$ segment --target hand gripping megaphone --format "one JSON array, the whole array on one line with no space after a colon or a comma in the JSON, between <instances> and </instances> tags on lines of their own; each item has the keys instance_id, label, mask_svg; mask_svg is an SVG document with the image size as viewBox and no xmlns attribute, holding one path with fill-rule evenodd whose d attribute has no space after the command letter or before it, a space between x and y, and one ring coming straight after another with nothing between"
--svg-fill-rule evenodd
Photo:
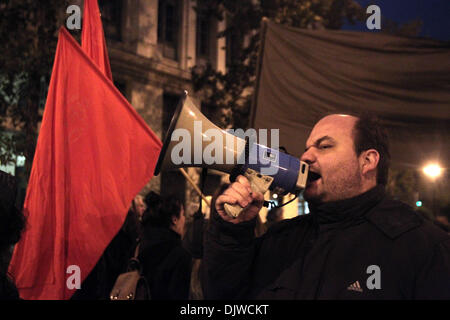
<instances>
[{"instance_id":1,"label":"hand gripping megaphone","mask_svg":"<svg viewBox=\"0 0 450 320\"><path fill-rule=\"evenodd\" d=\"M297 194L305 188L308 175L308 164L294 157L275 149L253 142L247 137L240 137L217 127L202 114L185 91L173 116L160 153L154 174L157 175L163 170L187 167L200 167L218 170L230 174L231 182L240 174L247 177L253 190L258 191L264 194L269 189L281 195L289 193ZM237 217L243 209L238 204L234 205L225 204L225 211L232 217Z\"/></svg>"}]
</instances>

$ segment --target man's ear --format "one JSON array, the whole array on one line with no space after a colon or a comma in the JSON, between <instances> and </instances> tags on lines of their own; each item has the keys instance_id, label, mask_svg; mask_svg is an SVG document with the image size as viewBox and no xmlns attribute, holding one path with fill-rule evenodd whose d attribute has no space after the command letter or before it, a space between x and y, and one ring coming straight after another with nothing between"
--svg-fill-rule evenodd
<instances>
[{"instance_id":1,"label":"man's ear","mask_svg":"<svg viewBox=\"0 0 450 320\"><path fill-rule=\"evenodd\" d=\"M377 150L373 149L369 149L369 150L364 151L360 154L359 158L361 170L362 175L366 175L372 172L376 173L376 171L380 158L379 152Z\"/></svg>"}]
</instances>

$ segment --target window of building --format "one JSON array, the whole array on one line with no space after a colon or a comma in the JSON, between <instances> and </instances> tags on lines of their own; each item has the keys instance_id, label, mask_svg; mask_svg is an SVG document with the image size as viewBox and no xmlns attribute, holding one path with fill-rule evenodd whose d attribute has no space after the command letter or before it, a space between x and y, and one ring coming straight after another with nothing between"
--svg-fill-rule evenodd
<instances>
[{"instance_id":1,"label":"window of building","mask_svg":"<svg viewBox=\"0 0 450 320\"><path fill-rule=\"evenodd\" d=\"M163 171L161 174L161 195L169 195L174 194L183 199L185 198L186 181L183 175L177 170L171 171ZM181 96L173 94L167 93L163 93L163 121L162 125L163 131L163 142L170 125L171 120L176 110L180 97Z\"/></svg>"},{"instance_id":2,"label":"window of building","mask_svg":"<svg viewBox=\"0 0 450 320\"><path fill-rule=\"evenodd\" d=\"M226 63L228 67L234 64L241 59L242 49L244 45L244 37L241 31L238 27L233 27L228 30L225 40L226 42ZM227 18L227 25L231 25L230 19L231 18Z\"/></svg>"},{"instance_id":3,"label":"window of building","mask_svg":"<svg viewBox=\"0 0 450 320\"><path fill-rule=\"evenodd\" d=\"M165 135L169 128L171 120L175 112L177 107L180 100L180 96L178 95L168 93L164 93L163 96L163 121L162 125L163 133ZM165 136L163 136L163 141L165 138Z\"/></svg>"},{"instance_id":4,"label":"window of building","mask_svg":"<svg viewBox=\"0 0 450 320\"><path fill-rule=\"evenodd\" d=\"M197 17L196 36L196 53L197 57L209 59L210 51L210 43L211 29L211 25L209 17L208 17L203 14L199 14Z\"/></svg>"},{"instance_id":5,"label":"window of building","mask_svg":"<svg viewBox=\"0 0 450 320\"><path fill-rule=\"evenodd\" d=\"M115 86L125 98L126 99L128 100L128 95L126 82L121 80L115 80L114 78L114 84Z\"/></svg>"},{"instance_id":6,"label":"window of building","mask_svg":"<svg viewBox=\"0 0 450 320\"><path fill-rule=\"evenodd\" d=\"M105 35L106 38L122 41L122 36L121 32L122 28L122 13L123 5L122 0L99 0L99 9L101 13L101 18Z\"/></svg>"},{"instance_id":7,"label":"window of building","mask_svg":"<svg viewBox=\"0 0 450 320\"><path fill-rule=\"evenodd\" d=\"M243 44L243 37L239 29L235 28L232 28L228 34L226 38L226 62L227 66L229 66L233 65L236 61L240 61L240 57L242 52Z\"/></svg>"},{"instance_id":8,"label":"window of building","mask_svg":"<svg viewBox=\"0 0 450 320\"><path fill-rule=\"evenodd\" d=\"M179 35L180 31L179 29L181 17L181 6L179 0L159 0L158 5L158 28L157 32L158 38L158 43L161 49L164 56L171 59L176 60L178 59L178 47Z\"/></svg>"}]
</instances>

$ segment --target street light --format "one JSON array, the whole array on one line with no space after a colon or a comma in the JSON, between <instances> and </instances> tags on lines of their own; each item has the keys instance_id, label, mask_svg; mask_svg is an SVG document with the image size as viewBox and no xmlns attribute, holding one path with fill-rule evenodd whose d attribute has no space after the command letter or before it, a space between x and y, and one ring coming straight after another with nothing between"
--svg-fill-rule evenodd
<instances>
[{"instance_id":1,"label":"street light","mask_svg":"<svg viewBox=\"0 0 450 320\"><path fill-rule=\"evenodd\" d=\"M429 164L424 167L423 171L426 176L432 180L432 210L435 216L437 213L436 189L438 187L435 185L435 181L442 173L442 169L439 164L433 163L434 164Z\"/></svg>"},{"instance_id":2,"label":"street light","mask_svg":"<svg viewBox=\"0 0 450 320\"><path fill-rule=\"evenodd\" d=\"M430 164L426 166L423 169L424 174L433 180L434 180L442 174L442 168L437 164Z\"/></svg>"}]
</instances>

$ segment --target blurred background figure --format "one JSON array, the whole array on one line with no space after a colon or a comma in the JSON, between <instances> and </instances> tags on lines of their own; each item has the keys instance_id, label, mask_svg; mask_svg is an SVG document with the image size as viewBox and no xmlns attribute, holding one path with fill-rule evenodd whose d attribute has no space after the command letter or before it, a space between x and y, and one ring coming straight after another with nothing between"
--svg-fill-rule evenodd
<instances>
[{"instance_id":1,"label":"blurred background figure","mask_svg":"<svg viewBox=\"0 0 450 320\"><path fill-rule=\"evenodd\" d=\"M263 223L260 215L258 214L256 217L255 233L255 237L261 237L267 230L267 228L266 223Z\"/></svg>"},{"instance_id":2,"label":"blurred background figure","mask_svg":"<svg viewBox=\"0 0 450 320\"><path fill-rule=\"evenodd\" d=\"M143 196L138 194L133 200L132 208L135 213L136 213L139 221L142 222L143 216L144 213L147 207L144 201L144 197Z\"/></svg>"},{"instance_id":3,"label":"blurred background figure","mask_svg":"<svg viewBox=\"0 0 450 320\"><path fill-rule=\"evenodd\" d=\"M415 210L416 213L424 219L429 221L440 228L446 232L450 234L450 230L449 217L450 204L449 206L444 207L438 212L436 216L434 216L432 211L428 209L424 208L420 208Z\"/></svg>"},{"instance_id":4,"label":"blurred background figure","mask_svg":"<svg viewBox=\"0 0 450 320\"><path fill-rule=\"evenodd\" d=\"M192 216L190 220L186 225L186 232L183 241L183 245L190 254L192 258L192 267L189 294L189 300L203 300L203 293L201 285L200 274L201 263L203 255L203 234L207 224L207 220L200 207Z\"/></svg>"},{"instance_id":5,"label":"blurred background figure","mask_svg":"<svg viewBox=\"0 0 450 320\"><path fill-rule=\"evenodd\" d=\"M450 233L450 204L448 204L448 205L442 208L441 209L437 214L435 220L438 225L448 233Z\"/></svg>"},{"instance_id":6,"label":"blurred background figure","mask_svg":"<svg viewBox=\"0 0 450 320\"><path fill-rule=\"evenodd\" d=\"M137 245L138 240L141 235L141 228L139 218L139 210L142 210L142 205L139 205L139 197L142 201L142 196L137 195L132 201L123 225L106 249L94 268L83 282L80 289L75 292L70 300L109 300L111 291L118 276L127 271L128 263L129 259L134 255L134 251Z\"/></svg>"},{"instance_id":7,"label":"blurred background figure","mask_svg":"<svg viewBox=\"0 0 450 320\"><path fill-rule=\"evenodd\" d=\"M0 170L0 300L8 300L19 299L19 293L12 280L7 273L9 263L12 255L13 247L19 240L25 225L25 219L22 212L16 208L17 187L16 182L14 177Z\"/></svg>"},{"instance_id":8,"label":"blurred background figure","mask_svg":"<svg viewBox=\"0 0 450 320\"><path fill-rule=\"evenodd\" d=\"M279 221L283 220L283 208L281 207L279 208L275 207L268 211L265 224L266 230L274 224Z\"/></svg>"},{"instance_id":9,"label":"blurred background figure","mask_svg":"<svg viewBox=\"0 0 450 320\"><path fill-rule=\"evenodd\" d=\"M189 300L204 300L203 289L203 284L201 276L202 272L203 244L204 232L206 231L209 221L202 212L201 207L194 213L190 222L186 226L186 233L183 241L183 245L192 256L192 268L189 295ZM211 200L211 205L208 209L210 213L209 216L212 214L216 199L230 184L221 184L214 193Z\"/></svg>"},{"instance_id":10,"label":"blurred background figure","mask_svg":"<svg viewBox=\"0 0 450 320\"><path fill-rule=\"evenodd\" d=\"M432 211L430 209L422 208L416 209L415 212L422 218L431 222L436 226L440 228L446 232L450 234L450 225L448 222L448 217L446 213L449 208L444 207L438 212L436 216L434 216Z\"/></svg>"},{"instance_id":11,"label":"blurred background figure","mask_svg":"<svg viewBox=\"0 0 450 320\"><path fill-rule=\"evenodd\" d=\"M143 216L143 231L139 255L139 259L143 267L143 273L149 284L152 299L159 300L187 300L189 296L189 290L191 271L191 256L187 250L182 246L182 239L185 233L185 217L183 204L180 200L173 196L162 197L152 191L144 198L147 208Z\"/></svg>"},{"instance_id":12,"label":"blurred background figure","mask_svg":"<svg viewBox=\"0 0 450 320\"><path fill-rule=\"evenodd\" d=\"M132 224L132 225L136 227L136 230L130 230L128 231L133 232L136 237L136 246L138 241L142 238L143 226L143 217L144 213L147 208L147 206L145 203L144 198L142 195L138 194L133 200L130 209L129 215L133 215L133 220L135 219Z\"/></svg>"}]
</instances>

